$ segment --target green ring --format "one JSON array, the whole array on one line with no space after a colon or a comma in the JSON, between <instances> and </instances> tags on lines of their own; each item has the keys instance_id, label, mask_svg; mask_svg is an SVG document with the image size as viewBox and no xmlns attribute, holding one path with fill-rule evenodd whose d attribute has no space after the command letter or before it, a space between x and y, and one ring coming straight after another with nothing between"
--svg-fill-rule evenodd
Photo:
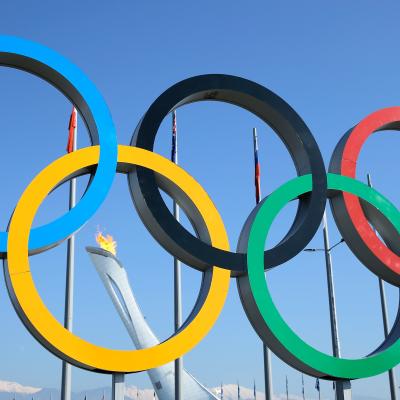
<instances>
[{"instance_id":1,"label":"green ring","mask_svg":"<svg viewBox=\"0 0 400 400\"><path fill-rule=\"evenodd\" d=\"M384 350L360 359L347 359L333 357L317 350L302 340L286 323L275 306L267 286L264 270L264 246L272 222L281 209L290 201L312 190L312 175L305 175L296 178L286 183L270 195L260 208L251 227L248 243L247 263L248 267L248 277L252 295L255 303L266 327L276 338L270 342L280 342L293 357L305 365L317 371L317 375L328 377L334 379L352 379L369 377L380 374L396 366L400 360L400 339L396 341ZM400 214L396 207L375 190L360 182L348 177L327 173L329 189L340 190L353 194L365 200L374 206L388 218L400 233ZM274 344L270 349L274 351Z\"/></svg>"}]
</instances>

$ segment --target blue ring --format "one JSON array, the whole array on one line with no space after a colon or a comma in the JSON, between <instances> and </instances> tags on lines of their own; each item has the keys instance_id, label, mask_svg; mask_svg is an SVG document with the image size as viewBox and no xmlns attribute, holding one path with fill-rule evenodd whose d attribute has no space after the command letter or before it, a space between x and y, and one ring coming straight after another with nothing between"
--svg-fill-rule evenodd
<instances>
[{"instance_id":1,"label":"blue ring","mask_svg":"<svg viewBox=\"0 0 400 400\"><path fill-rule=\"evenodd\" d=\"M96 172L85 194L74 208L52 222L34 229L30 232L29 249L31 253L37 253L60 242L78 230L92 217L104 200L112 184L115 175L117 163L117 141L115 128L108 108L104 100L95 86L80 69L65 58L54 51L37 43L14 37L0 35L0 65L17 68L34 74L46 80L57 88L73 102L87 125L92 144L98 143L100 147L100 156ZM0 232L0 252L5 253L7 249L8 232Z\"/></svg>"}]
</instances>

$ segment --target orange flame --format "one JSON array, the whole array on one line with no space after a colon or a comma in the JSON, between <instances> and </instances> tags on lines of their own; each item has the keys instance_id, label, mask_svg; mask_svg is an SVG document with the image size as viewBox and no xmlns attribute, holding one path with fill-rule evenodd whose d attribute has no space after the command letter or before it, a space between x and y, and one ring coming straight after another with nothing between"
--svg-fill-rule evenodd
<instances>
[{"instance_id":1,"label":"orange flame","mask_svg":"<svg viewBox=\"0 0 400 400\"><path fill-rule=\"evenodd\" d=\"M114 240L112 236L108 234L104 236L100 230L99 230L96 235L95 237L96 241L101 248L112 253L115 257L116 253L117 244Z\"/></svg>"}]
</instances>

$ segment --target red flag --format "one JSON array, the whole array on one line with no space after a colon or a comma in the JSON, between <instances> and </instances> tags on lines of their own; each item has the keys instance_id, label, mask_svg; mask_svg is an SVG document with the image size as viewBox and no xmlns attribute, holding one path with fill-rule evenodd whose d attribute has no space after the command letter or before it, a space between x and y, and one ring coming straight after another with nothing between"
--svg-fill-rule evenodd
<instances>
[{"instance_id":1,"label":"red flag","mask_svg":"<svg viewBox=\"0 0 400 400\"><path fill-rule=\"evenodd\" d=\"M260 202L261 196L260 173L260 166L258 156L258 140L256 128L253 128L253 133L254 149L255 175L255 181L256 197L256 201L257 205Z\"/></svg>"},{"instance_id":2,"label":"red flag","mask_svg":"<svg viewBox=\"0 0 400 400\"><path fill-rule=\"evenodd\" d=\"M73 107L69 122L69 127L68 125L69 132L68 141L66 149L67 152L70 153L74 151L74 147L75 131L77 127L77 111L75 107Z\"/></svg>"},{"instance_id":3,"label":"red flag","mask_svg":"<svg viewBox=\"0 0 400 400\"><path fill-rule=\"evenodd\" d=\"M176 115L176 111L174 110L172 114L172 139L171 158L171 162L172 160L175 164L177 161L177 130Z\"/></svg>"},{"instance_id":4,"label":"red flag","mask_svg":"<svg viewBox=\"0 0 400 400\"><path fill-rule=\"evenodd\" d=\"M261 197L260 178L260 166L258 162L255 165L255 180L256 198L256 203L258 204L260 201Z\"/></svg>"}]
</instances>

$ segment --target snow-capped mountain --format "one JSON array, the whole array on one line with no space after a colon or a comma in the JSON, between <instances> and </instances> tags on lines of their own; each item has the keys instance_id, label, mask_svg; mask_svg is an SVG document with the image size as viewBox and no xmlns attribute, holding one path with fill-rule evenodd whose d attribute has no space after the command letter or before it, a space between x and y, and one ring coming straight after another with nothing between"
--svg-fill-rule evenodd
<instances>
[{"instance_id":1,"label":"snow-capped mountain","mask_svg":"<svg viewBox=\"0 0 400 400\"><path fill-rule=\"evenodd\" d=\"M4 381L0 381L0 392L11 393L25 394L28 395L34 394L42 390L43 389L39 388L28 386L24 386L18 383L14 382Z\"/></svg>"},{"instance_id":2,"label":"snow-capped mountain","mask_svg":"<svg viewBox=\"0 0 400 400\"><path fill-rule=\"evenodd\" d=\"M25 386L19 383L0 380L0 400L60 400L60 391L56 389L46 388L41 388L30 386ZM88 400L103 400L103 395L105 400L111 400L111 387L103 387L80 392L74 392L72 395L72 400ZM126 400L154 400L154 393L153 389L141 389L134 386L127 386L125 396ZM223 400L237 400L238 396L238 391L237 384L227 384L223 386ZM240 386L240 400L254 400L253 389ZM353 400L384 400L375 397L357 396L353 396ZM286 394L278 394L274 396L274 400L286 400ZM264 393L256 391L256 400L265 400ZM289 394L289 400L302 400L302 396ZM221 389L219 386L211 389L219 398ZM311 397L308 395L306 396L307 400L316 400L315 392ZM323 396L323 400L328 400L328 398Z\"/></svg>"}]
</instances>

